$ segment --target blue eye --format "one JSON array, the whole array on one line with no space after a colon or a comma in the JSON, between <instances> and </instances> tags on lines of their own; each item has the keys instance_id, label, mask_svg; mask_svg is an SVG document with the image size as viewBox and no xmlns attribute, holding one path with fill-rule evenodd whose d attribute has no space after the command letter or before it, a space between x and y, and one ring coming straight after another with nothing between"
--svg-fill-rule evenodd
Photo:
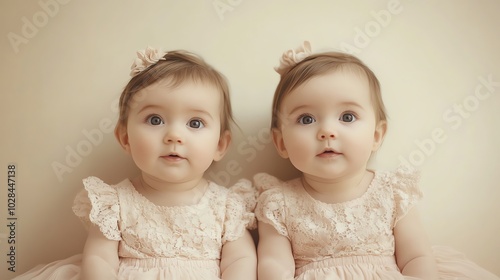
<instances>
[{"instance_id":1,"label":"blue eye","mask_svg":"<svg viewBox=\"0 0 500 280\"><path fill-rule=\"evenodd\" d=\"M193 119L189 121L188 124L189 127L197 129L204 127L204 124L202 120L198 119Z\"/></svg>"},{"instance_id":2,"label":"blue eye","mask_svg":"<svg viewBox=\"0 0 500 280\"><path fill-rule=\"evenodd\" d=\"M342 122L346 122L348 123L353 122L357 119L355 115L351 113L344 113L346 114L342 114L342 117L341 115L340 119Z\"/></svg>"},{"instance_id":3,"label":"blue eye","mask_svg":"<svg viewBox=\"0 0 500 280\"><path fill-rule=\"evenodd\" d=\"M164 124L163 120L157 115L152 115L147 118L147 123L155 126Z\"/></svg>"},{"instance_id":4,"label":"blue eye","mask_svg":"<svg viewBox=\"0 0 500 280\"><path fill-rule=\"evenodd\" d=\"M316 121L313 116L306 114L304 114L300 116L299 117L297 121L297 122L304 125L308 125L313 123L316 122Z\"/></svg>"}]
</instances>

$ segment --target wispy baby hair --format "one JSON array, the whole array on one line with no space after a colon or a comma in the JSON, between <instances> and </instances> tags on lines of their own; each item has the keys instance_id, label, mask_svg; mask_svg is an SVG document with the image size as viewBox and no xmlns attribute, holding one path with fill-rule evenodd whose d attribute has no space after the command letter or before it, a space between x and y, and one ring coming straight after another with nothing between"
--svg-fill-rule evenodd
<instances>
[{"instance_id":1,"label":"wispy baby hair","mask_svg":"<svg viewBox=\"0 0 500 280\"><path fill-rule=\"evenodd\" d=\"M131 74L132 77L122 92L119 103L119 118L117 126L126 126L130 107L133 106L133 101L137 93L143 89L162 80L168 80L171 86L175 87L186 81L202 82L214 87L220 91L222 96L221 117L221 135L225 130L230 131L231 123L234 122L233 118L228 84L226 78L219 72L207 63L200 57L190 52L182 50L178 50L166 52L148 47L146 50L137 51L137 58L132 65Z\"/></svg>"},{"instance_id":2,"label":"wispy baby hair","mask_svg":"<svg viewBox=\"0 0 500 280\"><path fill-rule=\"evenodd\" d=\"M365 76L368 80L370 88L372 100L375 110L377 122L383 121L387 120L386 110L382 99L379 81L375 75L361 60L354 56L346 53L338 52L328 52L313 54L310 49L310 44L306 41L301 49L289 50L284 53L280 61L280 65L274 69L281 75L280 81L275 91L272 108L272 113L271 128L280 128L279 115L282 101L288 94L307 81L314 77L327 74L332 71L354 71Z\"/></svg>"}]
</instances>

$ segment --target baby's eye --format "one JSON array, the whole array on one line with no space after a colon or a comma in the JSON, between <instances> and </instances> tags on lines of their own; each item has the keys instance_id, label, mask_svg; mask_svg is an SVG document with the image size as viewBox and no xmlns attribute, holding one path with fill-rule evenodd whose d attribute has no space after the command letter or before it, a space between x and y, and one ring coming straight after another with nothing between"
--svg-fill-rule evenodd
<instances>
[{"instance_id":1,"label":"baby's eye","mask_svg":"<svg viewBox=\"0 0 500 280\"><path fill-rule=\"evenodd\" d=\"M356 120L356 116L354 114L350 113L345 113L344 115L343 113L340 119L343 122L348 122L346 123L354 122Z\"/></svg>"},{"instance_id":2,"label":"baby's eye","mask_svg":"<svg viewBox=\"0 0 500 280\"><path fill-rule=\"evenodd\" d=\"M164 124L164 123L160 116L156 115L152 115L147 118L147 123L155 126Z\"/></svg>"},{"instance_id":3,"label":"baby's eye","mask_svg":"<svg viewBox=\"0 0 500 280\"><path fill-rule=\"evenodd\" d=\"M202 120L198 119L193 119L189 121L188 124L189 127L197 129L205 127L204 126L204 124Z\"/></svg>"},{"instance_id":4,"label":"baby's eye","mask_svg":"<svg viewBox=\"0 0 500 280\"><path fill-rule=\"evenodd\" d=\"M306 114L299 116L298 121L298 123L305 125L311 124L315 122L316 121L313 116Z\"/></svg>"}]
</instances>

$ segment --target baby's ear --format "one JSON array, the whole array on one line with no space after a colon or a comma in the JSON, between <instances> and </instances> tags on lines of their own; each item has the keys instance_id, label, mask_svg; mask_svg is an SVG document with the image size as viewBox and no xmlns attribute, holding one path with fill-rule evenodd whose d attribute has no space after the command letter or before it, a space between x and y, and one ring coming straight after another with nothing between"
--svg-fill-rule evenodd
<instances>
[{"instance_id":1,"label":"baby's ear","mask_svg":"<svg viewBox=\"0 0 500 280\"><path fill-rule=\"evenodd\" d=\"M221 134L217 148L217 150L214 156L214 161L218 161L222 159L226 153L230 144L232 139L231 134L229 130L226 130Z\"/></svg>"},{"instance_id":2,"label":"baby's ear","mask_svg":"<svg viewBox=\"0 0 500 280\"><path fill-rule=\"evenodd\" d=\"M130 153L130 147L127 130L125 126L122 124L117 124L114 131L115 137L123 149L128 153Z\"/></svg>"},{"instance_id":3,"label":"baby's ear","mask_svg":"<svg viewBox=\"0 0 500 280\"><path fill-rule=\"evenodd\" d=\"M285 144L284 143L282 134L281 130L277 129L278 128L273 128L272 131L273 142L278 153L282 158L288 158L288 155Z\"/></svg>"},{"instance_id":4,"label":"baby's ear","mask_svg":"<svg viewBox=\"0 0 500 280\"><path fill-rule=\"evenodd\" d=\"M381 122L380 120L376 126L374 134L374 140L372 150L373 152L377 151L380 147L382 143L385 136L385 134L387 130L387 122L382 120Z\"/></svg>"}]
</instances>

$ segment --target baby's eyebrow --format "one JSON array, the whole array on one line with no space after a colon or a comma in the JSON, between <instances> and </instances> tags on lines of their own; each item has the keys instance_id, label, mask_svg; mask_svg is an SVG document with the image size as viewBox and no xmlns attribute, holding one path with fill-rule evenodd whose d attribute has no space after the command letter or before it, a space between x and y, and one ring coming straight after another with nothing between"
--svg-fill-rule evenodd
<instances>
[{"instance_id":1,"label":"baby's eyebrow","mask_svg":"<svg viewBox=\"0 0 500 280\"><path fill-rule=\"evenodd\" d=\"M292 114L297 111L302 109L306 109L311 107L313 106L309 105L305 104L306 105L301 105L294 108L293 107L293 111L292 109L289 114Z\"/></svg>"},{"instance_id":2,"label":"baby's eyebrow","mask_svg":"<svg viewBox=\"0 0 500 280\"><path fill-rule=\"evenodd\" d=\"M358 103L353 101L344 101L346 102L341 102L340 105L348 107L356 107L360 109L364 109L364 107Z\"/></svg>"},{"instance_id":3,"label":"baby's eyebrow","mask_svg":"<svg viewBox=\"0 0 500 280\"><path fill-rule=\"evenodd\" d=\"M153 104L151 105L147 105L141 108L138 112L138 113L142 113L142 112L147 110L150 109L161 109L161 106L157 105L153 105Z\"/></svg>"},{"instance_id":4,"label":"baby's eyebrow","mask_svg":"<svg viewBox=\"0 0 500 280\"><path fill-rule=\"evenodd\" d=\"M202 109L193 109L189 111L191 111L191 112L200 114L213 120L214 119L212 115L207 111Z\"/></svg>"},{"instance_id":5,"label":"baby's eyebrow","mask_svg":"<svg viewBox=\"0 0 500 280\"><path fill-rule=\"evenodd\" d=\"M195 114L199 114L207 117L211 119L214 119L212 115L207 111L203 109L195 108L189 108L188 111ZM166 110L160 105L151 104L143 107L137 112L140 113L149 109Z\"/></svg>"},{"instance_id":6,"label":"baby's eyebrow","mask_svg":"<svg viewBox=\"0 0 500 280\"><path fill-rule=\"evenodd\" d=\"M359 109L364 110L365 108L361 105L358 103L354 101L342 101L335 105L342 107L355 107ZM294 112L298 111L298 110L311 108L313 107L312 105L304 104L305 105L301 105L294 108L289 112L290 115L294 114Z\"/></svg>"}]
</instances>

